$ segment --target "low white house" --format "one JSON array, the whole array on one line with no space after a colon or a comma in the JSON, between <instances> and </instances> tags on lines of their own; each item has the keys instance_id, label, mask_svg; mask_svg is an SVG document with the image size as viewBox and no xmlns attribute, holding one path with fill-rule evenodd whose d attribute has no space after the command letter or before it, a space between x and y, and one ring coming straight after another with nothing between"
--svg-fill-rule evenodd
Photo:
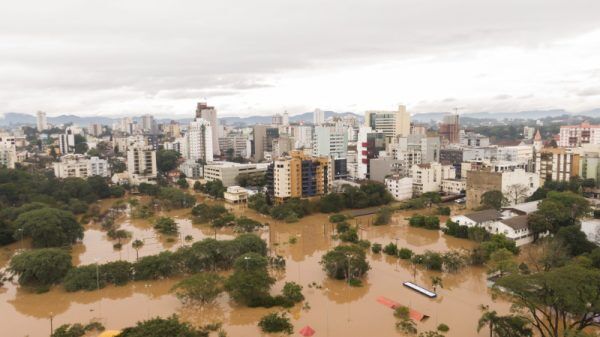
<instances>
[{"instance_id":1,"label":"low white house","mask_svg":"<svg viewBox=\"0 0 600 337\"><path fill-rule=\"evenodd\" d=\"M229 186L225 192L224 193L224 199L228 202L236 204L237 203L246 203L249 195L248 191L244 188L239 186Z\"/></svg>"},{"instance_id":2,"label":"low white house","mask_svg":"<svg viewBox=\"0 0 600 337\"><path fill-rule=\"evenodd\" d=\"M455 194L457 195L465 192L466 190L466 180L462 179L446 179L442 180L441 185L442 192L449 194Z\"/></svg>"},{"instance_id":3,"label":"low white house","mask_svg":"<svg viewBox=\"0 0 600 337\"><path fill-rule=\"evenodd\" d=\"M529 230L528 225L528 215L536 211L539 201L534 201L515 205L502 209L502 211L493 210L485 210L463 215L458 215L451 217L452 221L464 226L473 227L483 227L491 234L503 234L508 238L514 241L519 246L532 242L534 238L534 233Z\"/></svg>"}]
</instances>

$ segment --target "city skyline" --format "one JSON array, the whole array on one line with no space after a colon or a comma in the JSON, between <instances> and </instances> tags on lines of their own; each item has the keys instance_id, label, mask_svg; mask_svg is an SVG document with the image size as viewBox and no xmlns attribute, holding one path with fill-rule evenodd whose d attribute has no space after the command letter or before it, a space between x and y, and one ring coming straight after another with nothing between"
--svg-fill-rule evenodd
<instances>
[{"instance_id":1,"label":"city skyline","mask_svg":"<svg viewBox=\"0 0 600 337\"><path fill-rule=\"evenodd\" d=\"M50 116L66 114L85 116L101 115L115 117L145 114L187 116L197 101L206 99L224 116L268 115L287 111L292 115L315 110L349 111L361 114L368 110L390 110L403 103L411 113L451 111L453 107L462 107L464 112L563 109L576 112L600 108L600 70L595 61L600 49L600 24L596 17L600 4L593 1L506 1L495 5L469 0L447 2L379 1L375 3L326 1L307 1L292 6L266 0L251 3L188 3L179 9L152 2L129 2L117 5L94 2L83 4L70 1L58 1L51 4L27 3L0 5L0 75L4 80L0 86L0 113L15 112L33 114L40 109Z\"/></svg>"}]
</instances>

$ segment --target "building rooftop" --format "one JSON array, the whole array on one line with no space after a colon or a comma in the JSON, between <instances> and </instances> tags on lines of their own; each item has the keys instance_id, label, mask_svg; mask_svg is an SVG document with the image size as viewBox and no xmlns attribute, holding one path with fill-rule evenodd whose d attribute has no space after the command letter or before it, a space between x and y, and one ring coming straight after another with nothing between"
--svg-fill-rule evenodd
<instances>
[{"instance_id":1,"label":"building rooftop","mask_svg":"<svg viewBox=\"0 0 600 337\"><path fill-rule=\"evenodd\" d=\"M464 216L478 223L489 221L497 220L501 219L501 213L498 211L494 209L490 209L488 210L484 210L466 214Z\"/></svg>"},{"instance_id":2,"label":"building rooftop","mask_svg":"<svg viewBox=\"0 0 600 337\"><path fill-rule=\"evenodd\" d=\"M528 216L526 215L522 215L514 217L513 217L499 221L502 223L510 227L514 230L518 230L527 229L528 227Z\"/></svg>"},{"instance_id":3,"label":"building rooftop","mask_svg":"<svg viewBox=\"0 0 600 337\"><path fill-rule=\"evenodd\" d=\"M540 200L536 200L538 201L534 201L523 203L522 203L507 207L502 208L508 210L514 211L516 213L523 215L532 213L536 211L537 211Z\"/></svg>"}]
</instances>

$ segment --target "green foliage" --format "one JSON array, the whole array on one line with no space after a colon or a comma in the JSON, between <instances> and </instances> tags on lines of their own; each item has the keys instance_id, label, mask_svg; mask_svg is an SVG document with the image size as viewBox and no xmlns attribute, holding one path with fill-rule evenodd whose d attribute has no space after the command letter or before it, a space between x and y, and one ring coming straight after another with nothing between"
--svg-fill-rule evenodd
<instances>
[{"instance_id":1,"label":"green foliage","mask_svg":"<svg viewBox=\"0 0 600 337\"><path fill-rule=\"evenodd\" d=\"M189 188L189 184L185 178L184 177L180 177L177 181L176 184L177 184L179 188L183 189L187 189Z\"/></svg>"},{"instance_id":2,"label":"green foliage","mask_svg":"<svg viewBox=\"0 0 600 337\"><path fill-rule=\"evenodd\" d=\"M590 212L589 202L580 195L570 192L558 192L552 191L547 194L546 198L539 203L537 211L529 215L528 219L528 223L530 230L537 234L549 231L556 234L560 228L579 224L579 219L586 215Z\"/></svg>"},{"instance_id":3,"label":"green foliage","mask_svg":"<svg viewBox=\"0 0 600 337\"><path fill-rule=\"evenodd\" d=\"M356 245L345 245L341 246L338 246L324 254L320 262L323 267L323 269L329 277L337 279L349 279L360 278L364 276L370 268L369 264L366 260L366 256L364 250L360 247Z\"/></svg>"},{"instance_id":4,"label":"green foliage","mask_svg":"<svg viewBox=\"0 0 600 337\"><path fill-rule=\"evenodd\" d=\"M51 337L81 337L92 331L96 331L100 332L105 330L104 326L98 322L94 322L88 324L84 326L84 325L78 323L74 324L66 324L62 325L55 330L51 335Z\"/></svg>"},{"instance_id":5,"label":"green foliage","mask_svg":"<svg viewBox=\"0 0 600 337\"><path fill-rule=\"evenodd\" d=\"M69 252L63 249L55 248L45 248L22 252L11 259L9 268L12 273L18 275L18 280L21 285L34 286L48 286L60 282L72 267L71 258Z\"/></svg>"},{"instance_id":6,"label":"green foliage","mask_svg":"<svg viewBox=\"0 0 600 337\"><path fill-rule=\"evenodd\" d=\"M228 213L227 209L222 205L217 204L215 205L202 204L198 204L192 208L193 221L196 223L206 223L212 220L220 217Z\"/></svg>"},{"instance_id":7,"label":"green foliage","mask_svg":"<svg viewBox=\"0 0 600 337\"><path fill-rule=\"evenodd\" d=\"M492 190L484 193L481 197L481 209L497 209L497 210L501 209L505 199L501 191L497 190Z\"/></svg>"},{"instance_id":8,"label":"green foliage","mask_svg":"<svg viewBox=\"0 0 600 337\"><path fill-rule=\"evenodd\" d=\"M402 247L404 248L400 248L397 252L397 256L401 259L406 260L410 260L414 254L414 253L411 249Z\"/></svg>"},{"instance_id":9,"label":"green foliage","mask_svg":"<svg viewBox=\"0 0 600 337\"><path fill-rule=\"evenodd\" d=\"M196 274L179 282L173 286L172 290L181 301L186 304L193 303L199 303L204 304L213 302L223 290L224 279L216 273L205 272Z\"/></svg>"},{"instance_id":10,"label":"green foliage","mask_svg":"<svg viewBox=\"0 0 600 337\"><path fill-rule=\"evenodd\" d=\"M311 212L310 204L307 200L296 198L290 198L284 202L273 207L270 211L270 215L275 219L282 220L286 220L286 222L295 222L293 221L288 221L294 219L296 220L310 214Z\"/></svg>"},{"instance_id":11,"label":"green foliage","mask_svg":"<svg viewBox=\"0 0 600 337\"><path fill-rule=\"evenodd\" d=\"M176 209L192 207L195 205L196 201L195 197L177 188L169 187L160 188L158 195L159 201L160 199L161 204L170 209Z\"/></svg>"},{"instance_id":12,"label":"green foliage","mask_svg":"<svg viewBox=\"0 0 600 337\"><path fill-rule=\"evenodd\" d=\"M270 276L267 269L268 261L264 256L254 253L248 253L236 258L234 265L234 272L227 280L225 286L232 298L237 302L250 306L259 306L263 303L265 298L270 298L269 292L270 288L276 280Z\"/></svg>"},{"instance_id":13,"label":"green foliage","mask_svg":"<svg viewBox=\"0 0 600 337\"><path fill-rule=\"evenodd\" d=\"M166 217L160 217L154 222L153 227L160 233L166 235L175 235L178 233L179 229L177 224L172 218Z\"/></svg>"},{"instance_id":14,"label":"green foliage","mask_svg":"<svg viewBox=\"0 0 600 337\"><path fill-rule=\"evenodd\" d=\"M398 252L398 248L395 243L390 243L385 246L384 246L383 250L384 254L392 256L397 256Z\"/></svg>"},{"instance_id":15,"label":"green foliage","mask_svg":"<svg viewBox=\"0 0 600 337\"><path fill-rule=\"evenodd\" d=\"M248 207L262 214L270 214L270 210L271 206L269 201L267 195L266 195L262 193L258 193L254 195L253 195L248 198Z\"/></svg>"},{"instance_id":16,"label":"green foliage","mask_svg":"<svg viewBox=\"0 0 600 337\"><path fill-rule=\"evenodd\" d=\"M53 208L47 207L33 210L20 214L14 223L15 227L15 238L19 234L19 230L23 230L23 235L31 237L33 246L36 247L55 247L68 246L83 238L83 227L77 221L73 215L69 212Z\"/></svg>"},{"instance_id":17,"label":"green foliage","mask_svg":"<svg viewBox=\"0 0 600 337\"><path fill-rule=\"evenodd\" d=\"M593 251L597 246L592 242L588 241L586 234L581 231L579 225L573 225L560 228L556 234L555 238L563 243L571 256L578 256L585 253L589 253Z\"/></svg>"},{"instance_id":18,"label":"green foliage","mask_svg":"<svg viewBox=\"0 0 600 337\"><path fill-rule=\"evenodd\" d=\"M171 150L159 149L156 154L156 163L157 169L160 173L164 174L177 168L178 162L181 155L176 150Z\"/></svg>"},{"instance_id":19,"label":"green foliage","mask_svg":"<svg viewBox=\"0 0 600 337\"><path fill-rule=\"evenodd\" d=\"M136 326L123 329L121 333L116 337L163 337L167 336L178 337L208 337L208 331L195 328L189 324L184 322L180 322L177 316L174 315L168 318L161 318L159 317L137 323Z\"/></svg>"},{"instance_id":20,"label":"green foliage","mask_svg":"<svg viewBox=\"0 0 600 337\"><path fill-rule=\"evenodd\" d=\"M522 309L522 315L530 315L530 317L545 317L544 321L550 332L535 322L533 326L541 335L556 337L562 336L560 332L563 326L563 322L568 322L575 333L595 324L589 317L594 317L600 314L600 270L573 263L567 266L525 275L516 273L510 274L497 280L496 285L505 289L513 295L516 306Z\"/></svg>"},{"instance_id":21,"label":"green foliage","mask_svg":"<svg viewBox=\"0 0 600 337\"><path fill-rule=\"evenodd\" d=\"M283 297L293 303L297 303L302 301L304 300L304 296L302 293L302 286L294 282L286 282L283 288L282 293Z\"/></svg>"},{"instance_id":22,"label":"green foliage","mask_svg":"<svg viewBox=\"0 0 600 337\"><path fill-rule=\"evenodd\" d=\"M218 180L210 181L206 182L205 184L198 187L200 192L207 194L212 197L215 198L223 198L226 188L223 184L222 181L217 179Z\"/></svg>"},{"instance_id":23,"label":"green foliage","mask_svg":"<svg viewBox=\"0 0 600 337\"><path fill-rule=\"evenodd\" d=\"M440 215L449 216L451 214L451 210L450 207L446 206L440 206L439 208L438 206L437 213Z\"/></svg>"},{"instance_id":24,"label":"green foliage","mask_svg":"<svg viewBox=\"0 0 600 337\"><path fill-rule=\"evenodd\" d=\"M352 227L338 235L340 240L343 242L358 243L359 239L358 233L356 228Z\"/></svg>"},{"instance_id":25,"label":"green foliage","mask_svg":"<svg viewBox=\"0 0 600 337\"><path fill-rule=\"evenodd\" d=\"M116 185L112 185L114 186L110 186L109 191L111 197L115 198L119 198L124 196L126 192L126 191L122 186Z\"/></svg>"},{"instance_id":26,"label":"green foliage","mask_svg":"<svg viewBox=\"0 0 600 337\"><path fill-rule=\"evenodd\" d=\"M106 285L111 284L120 286L126 284L131 280L133 268L132 264L126 261L116 261L100 265L95 264L80 266L73 268L68 272L63 281L63 285L66 291L71 292L82 290L92 291L98 288L104 288Z\"/></svg>"},{"instance_id":27,"label":"green foliage","mask_svg":"<svg viewBox=\"0 0 600 337\"><path fill-rule=\"evenodd\" d=\"M293 333L293 326L285 313L277 314L279 313L271 313L266 315L261 318L258 324L262 332L267 333L284 333L290 335Z\"/></svg>"},{"instance_id":28,"label":"green foliage","mask_svg":"<svg viewBox=\"0 0 600 337\"><path fill-rule=\"evenodd\" d=\"M374 243L371 247L371 251L375 254L377 254L381 253L382 249L382 245L378 243Z\"/></svg>"},{"instance_id":29,"label":"green foliage","mask_svg":"<svg viewBox=\"0 0 600 337\"><path fill-rule=\"evenodd\" d=\"M486 260L490 258L491 254L496 251L503 248L506 249L516 255L520 252L516 245L515 241L508 239L505 235L501 234L496 234L492 235L489 241L486 241L481 244L481 248L483 249Z\"/></svg>"},{"instance_id":30,"label":"green foliage","mask_svg":"<svg viewBox=\"0 0 600 337\"><path fill-rule=\"evenodd\" d=\"M92 176L87 178L87 182L89 185L92 191L94 191L96 195L100 198L107 198L111 196L110 189L106 178L99 176Z\"/></svg>"},{"instance_id":31,"label":"green foliage","mask_svg":"<svg viewBox=\"0 0 600 337\"><path fill-rule=\"evenodd\" d=\"M263 224L258 221L257 221L244 216L237 218L235 222L235 228L236 232L239 232L250 233L255 231L264 226L263 225Z\"/></svg>"},{"instance_id":32,"label":"green foliage","mask_svg":"<svg viewBox=\"0 0 600 337\"><path fill-rule=\"evenodd\" d=\"M393 212L391 208L387 207L382 207L377 213L375 220L372 224L376 226L380 225L384 225L388 224L391 219Z\"/></svg>"},{"instance_id":33,"label":"green foliage","mask_svg":"<svg viewBox=\"0 0 600 337\"><path fill-rule=\"evenodd\" d=\"M443 323L441 323L437 326L437 330L444 333L449 331L450 330L449 326Z\"/></svg>"},{"instance_id":34,"label":"green foliage","mask_svg":"<svg viewBox=\"0 0 600 337\"><path fill-rule=\"evenodd\" d=\"M424 254L417 254L412 256L411 260L413 263L422 265L429 270L442 271L443 263L443 259L441 254L436 252L431 251L427 250Z\"/></svg>"},{"instance_id":35,"label":"green foliage","mask_svg":"<svg viewBox=\"0 0 600 337\"><path fill-rule=\"evenodd\" d=\"M409 220L409 225L413 227L426 228L424 229L436 230L440 229L439 220L440 219L436 216L429 216L418 214L414 214Z\"/></svg>"},{"instance_id":36,"label":"green foliage","mask_svg":"<svg viewBox=\"0 0 600 337\"><path fill-rule=\"evenodd\" d=\"M265 186L266 182L265 176L264 172L259 174L240 174L236 177L236 181L239 186L244 187L261 187Z\"/></svg>"},{"instance_id":37,"label":"green foliage","mask_svg":"<svg viewBox=\"0 0 600 337\"><path fill-rule=\"evenodd\" d=\"M514 254L510 251L505 248L501 248L491 253L490 258L488 262L488 272L493 273L498 272L500 276L509 273L516 272L518 269L518 265L515 258Z\"/></svg>"},{"instance_id":38,"label":"green foliage","mask_svg":"<svg viewBox=\"0 0 600 337\"><path fill-rule=\"evenodd\" d=\"M329 217L329 221L333 223L338 223L343 222L348 218L343 214L342 214L336 213L338 214L334 214Z\"/></svg>"},{"instance_id":39,"label":"green foliage","mask_svg":"<svg viewBox=\"0 0 600 337\"><path fill-rule=\"evenodd\" d=\"M159 193L161 189L161 187L155 184L144 183L140 183L138 187L138 191L143 194L145 194L151 196L158 196Z\"/></svg>"}]
</instances>

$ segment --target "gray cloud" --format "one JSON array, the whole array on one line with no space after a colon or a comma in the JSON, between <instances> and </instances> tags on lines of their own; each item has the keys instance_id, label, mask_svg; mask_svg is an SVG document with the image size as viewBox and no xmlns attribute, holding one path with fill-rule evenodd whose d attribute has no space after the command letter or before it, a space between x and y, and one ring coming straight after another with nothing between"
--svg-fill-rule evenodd
<instances>
[{"instance_id":1,"label":"gray cloud","mask_svg":"<svg viewBox=\"0 0 600 337\"><path fill-rule=\"evenodd\" d=\"M540 45L600 28L597 14L600 10L600 2L593 0L508 0L500 2L473 0L440 1L436 0L308 0L295 2L274 0L236 1L202 1L182 0L174 2L133 0L124 2L61 0L45 2L23 0L0 3L0 83L0 111L19 109L42 110L43 104L77 113L110 108L116 113L128 108L118 108L123 100L157 99L156 106L177 108L162 101L231 96L247 91L272 87L271 78L299 70L315 69L367 60L373 63L452 52L458 54L480 48L503 46L535 49Z\"/></svg>"}]
</instances>

